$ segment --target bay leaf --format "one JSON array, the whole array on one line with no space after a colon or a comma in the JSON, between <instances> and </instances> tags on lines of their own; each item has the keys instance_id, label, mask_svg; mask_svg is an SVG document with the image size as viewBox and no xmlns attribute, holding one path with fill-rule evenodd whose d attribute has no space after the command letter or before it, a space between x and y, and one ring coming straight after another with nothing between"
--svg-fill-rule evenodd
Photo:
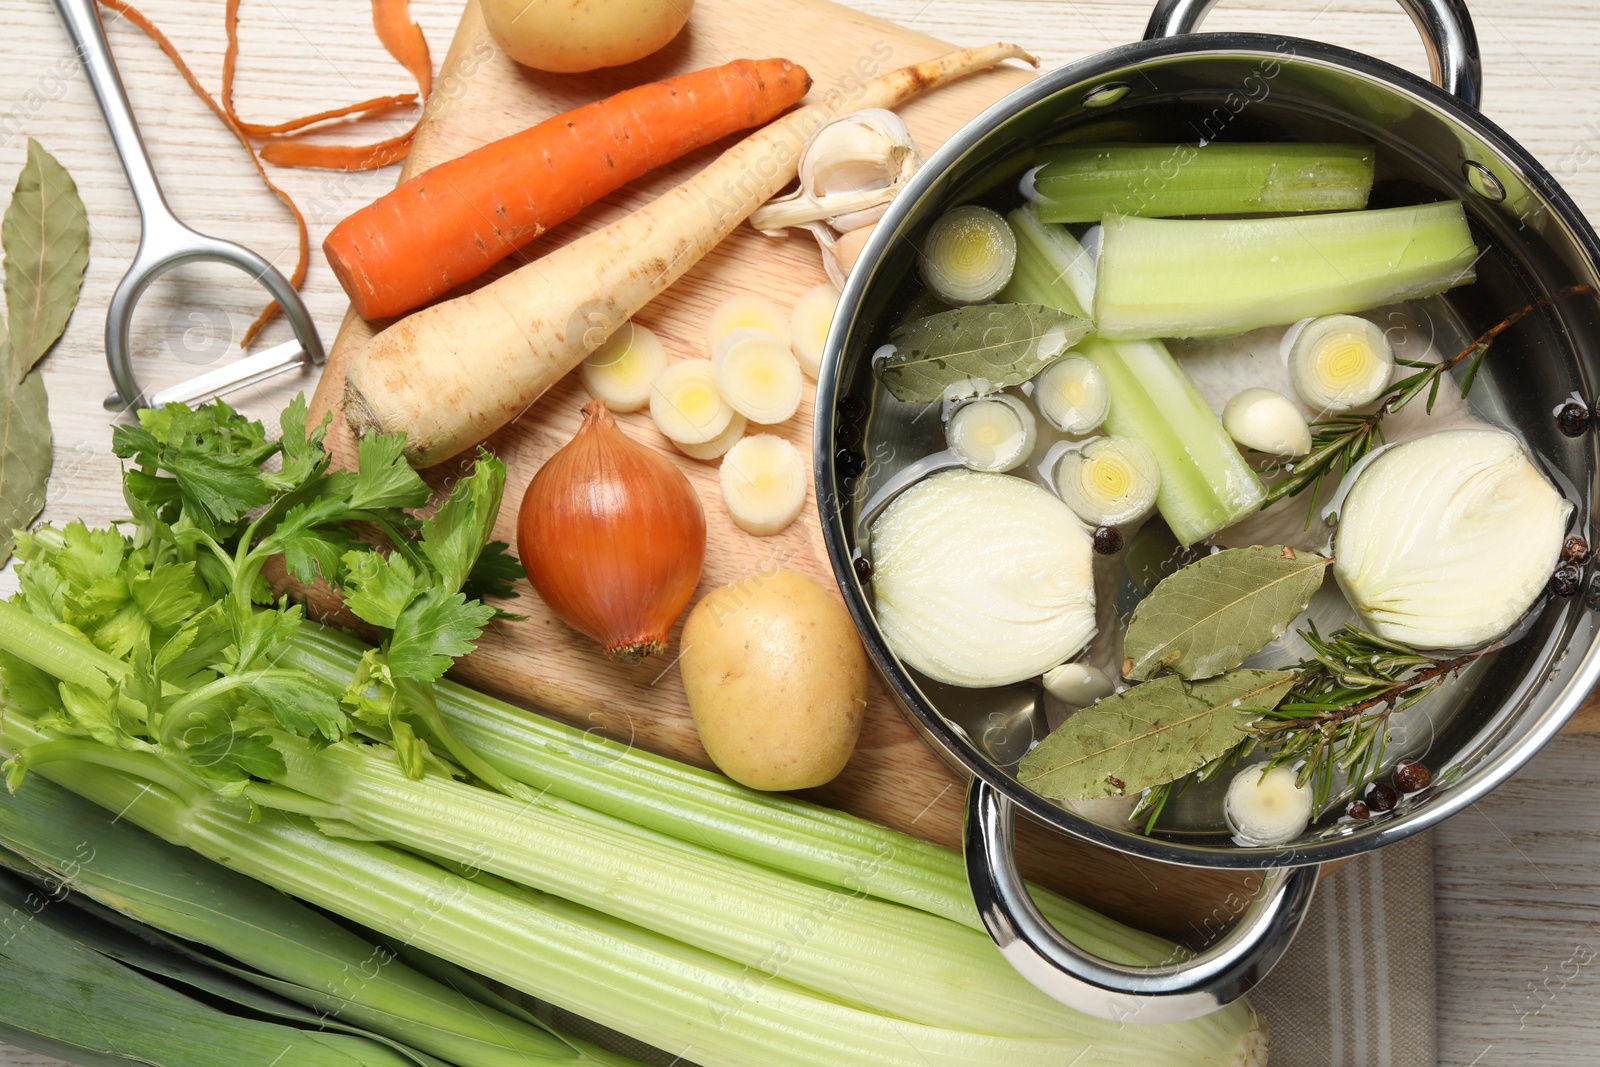
<instances>
[{"instance_id":1,"label":"bay leaf","mask_svg":"<svg viewBox=\"0 0 1600 1067\"><path fill-rule=\"evenodd\" d=\"M1281 546L1228 549L1202 558L1162 580L1136 608L1126 631L1124 653L1131 665L1123 672L1131 679L1147 679L1164 669L1190 680L1212 677L1236 667L1280 634L1303 611L1320 586L1333 559Z\"/></svg>"},{"instance_id":2,"label":"bay leaf","mask_svg":"<svg viewBox=\"0 0 1600 1067\"><path fill-rule=\"evenodd\" d=\"M1017 780L1048 799L1069 800L1128 795L1180 778L1220 756L1243 739L1243 731L1284 698L1297 676L1293 671L1238 670L1207 681L1191 682L1170 675L1137 685L1076 712L1020 761Z\"/></svg>"},{"instance_id":3,"label":"bay leaf","mask_svg":"<svg viewBox=\"0 0 1600 1067\"><path fill-rule=\"evenodd\" d=\"M881 381L898 400L915 403L932 403L948 397L989 393L1027 381L1089 332L1091 323L1050 308L1029 304L970 305L920 318L895 329L887 339L894 349L879 366Z\"/></svg>"},{"instance_id":4,"label":"bay leaf","mask_svg":"<svg viewBox=\"0 0 1600 1067\"><path fill-rule=\"evenodd\" d=\"M4 251L4 293L11 340L11 382L19 382L62 333L77 302L88 258L89 232L86 212L70 174L45 150L30 137L26 161L0 225L0 244Z\"/></svg>"},{"instance_id":5,"label":"bay leaf","mask_svg":"<svg viewBox=\"0 0 1600 1067\"><path fill-rule=\"evenodd\" d=\"M51 466L52 440L46 391L40 371L34 370L26 375L20 383L0 395L0 476L0 565L9 558L14 548L14 531L28 526L43 508Z\"/></svg>"}]
</instances>

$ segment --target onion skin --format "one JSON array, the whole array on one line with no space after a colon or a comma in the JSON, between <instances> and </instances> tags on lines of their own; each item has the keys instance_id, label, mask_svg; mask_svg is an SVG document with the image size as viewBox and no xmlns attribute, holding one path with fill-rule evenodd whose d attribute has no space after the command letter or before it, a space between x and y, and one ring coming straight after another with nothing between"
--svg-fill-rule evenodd
<instances>
[{"instance_id":1,"label":"onion skin","mask_svg":"<svg viewBox=\"0 0 1600 1067\"><path fill-rule=\"evenodd\" d=\"M706 527L701 502L685 476L671 460L633 441L622 432L604 405L594 400L583 407L584 422L572 440L549 458L528 486L518 516L518 553L531 584L555 615L575 629L601 643L605 656L629 663L665 650L669 631L690 600L699 581L705 557Z\"/></svg>"}]
</instances>

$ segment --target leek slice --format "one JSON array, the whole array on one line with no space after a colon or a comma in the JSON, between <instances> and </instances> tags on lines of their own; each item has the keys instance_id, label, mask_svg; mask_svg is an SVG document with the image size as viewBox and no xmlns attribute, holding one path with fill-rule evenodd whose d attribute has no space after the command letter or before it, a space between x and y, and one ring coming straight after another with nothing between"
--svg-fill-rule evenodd
<instances>
[{"instance_id":1,"label":"leek slice","mask_svg":"<svg viewBox=\"0 0 1600 1067\"><path fill-rule=\"evenodd\" d=\"M1220 214L1269 214L1357 209L1365 207L1374 176L1374 149L1363 145L1277 143L1204 145L1080 144L1050 147L1036 153L1044 162L1035 174L1033 186L1039 218L1047 223L1097 222L1110 213L1151 217Z\"/></svg>"},{"instance_id":2,"label":"leek slice","mask_svg":"<svg viewBox=\"0 0 1600 1067\"><path fill-rule=\"evenodd\" d=\"M1116 339L1221 335L1428 296L1474 280L1477 251L1460 202L1448 201L1423 206L1249 220L1159 220L1116 214L1105 219L1095 293L1095 322L1100 336Z\"/></svg>"},{"instance_id":3,"label":"leek slice","mask_svg":"<svg viewBox=\"0 0 1600 1067\"><path fill-rule=\"evenodd\" d=\"M1103 426L1109 433L1139 441L1153 453L1161 473L1156 506L1183 546L1203 540L1258 508L1265 492L1260 480L1239 453L1220 422L1164 346L1156 341L1113 343L1094 336L1078 346L1076 352L1093 362L1105 375L1111 391L1111 408Z\"/></svg>"}]
</instances>

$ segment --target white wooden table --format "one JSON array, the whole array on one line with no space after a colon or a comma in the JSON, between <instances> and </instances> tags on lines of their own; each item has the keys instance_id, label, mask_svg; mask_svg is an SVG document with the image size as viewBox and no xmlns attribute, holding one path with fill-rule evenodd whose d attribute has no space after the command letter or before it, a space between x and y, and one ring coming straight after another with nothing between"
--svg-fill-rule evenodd
<instances>
[{"instance_id":1,"label":"white wooden table","mask_svg":"<svg viewBox=\"0 0 1600 1067\"><path fill-rule=\"evenodd\" d=\"M1441 1064L1590 1064L1600 1033L1600 829L1600 735L1559 738L1522 776L1436 834ZM101 399L108 389L101 342L104 308L138 243L134 207L94 102L49 0L0 0L0 184L7 192L24 158L27 135L40 139L74 174L90 214L93 246L81 309L45 365L57 448L46 518L103 523L122 514L116 463ZM1600 1L1472 0L1486 71L1486 112L1546 163L1590 216L1600 218ZM113 24L111 41L169 201L192 226L251 246L287 271L293 260L293 231L283 210L259 183L238 146L137 29ZM246 117L267 121L411 87L373 38L365 4L350 0L250 0L243 5L243 59L237 94ZM1139 37L1149 11L1144 0L854 0L860 8L959 43L1016 39L1055 65ZM154 285L134 328L134 350L158 355L137 364L146 381L171 381L195 372L178 361L203 359L237 338L261 304L258 290L226 268L185 267ZM1328 40L1421 71L1424 55L1409 22L1390 0L1234 0L1212 15L1207 28L1274 32ZM393 171L350 175L313 171L277 171L273 176L296 195L311 221L313 249L335 221L393 184ZM145 10L173 37L207 85L218 85L223 44L220 2L147 0ZM345 307L344 297L318 254L304 293L325 338L331 341ZM438 62L454 28L460 0L412 0ZM269 416L309 378L238 395L240 407ZM0 1046L0 1067L46 1067L56 1061ZM367 125L373 137L389 135L401 121L393 116ZM289 336L280 322L268 339Z\"/></svg>"}]
</instances>

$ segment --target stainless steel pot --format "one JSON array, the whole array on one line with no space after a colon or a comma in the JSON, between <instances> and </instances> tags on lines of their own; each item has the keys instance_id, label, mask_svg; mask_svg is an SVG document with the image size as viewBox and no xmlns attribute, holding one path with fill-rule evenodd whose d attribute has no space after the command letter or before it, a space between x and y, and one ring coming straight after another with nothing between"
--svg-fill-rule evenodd
<instances>
[{"instance_id":1,"label":"stainless steel pot","mask_svg":"<svg viewBox=\"0 0 1600 1067\"><path fill-rule=\"evenodd\" d=\"M1150 836L1094 823L1036 795L1016 781L1011 769L1040 730L1033 696L1025 689L978 700L915 676L889 649L873 618L870 584L857 577L855 561L868 553L866 500L910 461L943 448L938 428L888 411L869 359L913 289L918 238L945 208L1014 184L1034 144L1068 135L1084 140L1363 140L1379 146L1374 206L1449 197L1463 201L1482 249L1476 282L1430 302L1429 320L1468 339L1521 306L1574 284L1599 285L1600 242L1572 202L1538 161L1479 113L1480 69L1474 31L1462 0L1402 0L1426 41L1436 86L1376 59L1324 44L1275 36L1193 33L1214 0L1160 0L1143 42L1107 51L1045 75L982 113L936 152L879 224L842 295L818 388L814 470L825 539L839 584L870 653L914 726L949 763L971 775L965 853L975 901L996 944L1021 973L1054 998L1093 1015L1144 1022L1172 1021L1212 1011L1248 990L1283 953L1310 901L1318 864L1400 840L1470 805L1517 770L1561 727L1600 677L1595 619L1580 599L1548 604L1528 634L1493 658L1437 720L1429 747L1437 781L1382 822L1317 827L1285 847L1246 849L1220 834L1169 832ZM1260 893L1227 935L1197 956L1162 966L1135 969L1098 959L1061 938L1030 902L1015 862L1011 822L1016 809L1050 828L1138 856L1192 866L1265 869ZM1572 393L1594 398L1600 371L1600 311L1592 294L1555 302L1498 341L1474 398L1500 422L1514 425L1579 503L1578 530L1588 530L1597 469L1595 439L1563 437L1550 414Z\"/></svg>"}]
</instances>

